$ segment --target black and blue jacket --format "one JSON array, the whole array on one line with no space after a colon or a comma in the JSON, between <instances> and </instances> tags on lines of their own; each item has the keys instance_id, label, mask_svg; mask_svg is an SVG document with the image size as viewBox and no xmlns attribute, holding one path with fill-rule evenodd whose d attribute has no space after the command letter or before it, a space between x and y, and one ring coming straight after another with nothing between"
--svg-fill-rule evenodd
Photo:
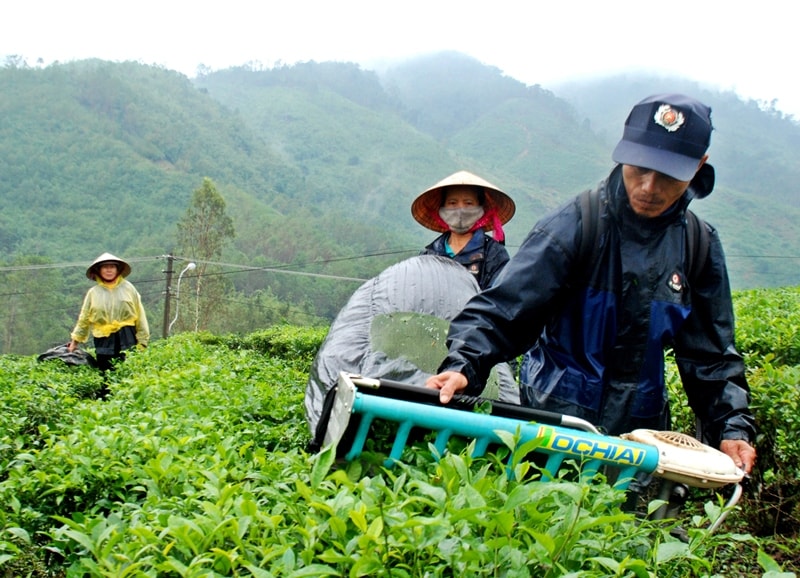
<instances>
[{"instance_id":1,"label":"black and blue jacket","mask_svg":"<svg viewBox=\"0 0 800 578\"><path fill-rule=\"evenodd\" d=\"M734 321L731 294L723 250L717 232L708 225L709 249L704 265L690 281L686 272L688 256L685 212L693 194L691 189L665 214L651 220L636 216L629 206L618 166L598 188L603 201L598 219L608 219L591 262L581 260L581 205L577 198L539 220L492 287L474 297L451 323L448 341L449 353L439 370L457 370L468 376L467 393L479 393L492 366L524 353L520 382L522 404L587 419L613 436L638 428L669 429L669 409L664 378L664 351L672 348L689 403L700 421L705 442L718 446L721 439L755 440L755 424L748 408L749 394L743 360L734 345Z\"/></svg>"},{"instance_id":2,"label":"black and blue jacket","mask_svg":"<svg viewBox=\"0 0 800 578\"><path fill-rule=\"evenodd\" d=\"M446 245L450 232L443 233L421 251L420 255L438 255L448 257L463 265L474 277L481 289L485 289L491 285L499 273L508 262L510 258L505 246L479 228L473 233L472 238L462 251L455 255L448 254Z\"/></svg>"}]
</instances>

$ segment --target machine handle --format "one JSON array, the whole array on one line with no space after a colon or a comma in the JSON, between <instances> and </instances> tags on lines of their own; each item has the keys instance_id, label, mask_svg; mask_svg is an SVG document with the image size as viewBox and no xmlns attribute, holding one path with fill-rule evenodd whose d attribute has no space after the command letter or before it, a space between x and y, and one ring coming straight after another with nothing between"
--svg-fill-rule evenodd
<instances>
[{"instance_id":1,"label":"machine handle","mask_svg":"<svg viewBox=\"0 0 800 578\"><path fill-rule=\"evenodd\" d=\"M528 422L536 422L567 427L602 435L593 424L585 420L550 411L536 409L499 401L486 399L481 397L456 394L448 404L442 404L439 400L439 394L437 390L422 386L385 379L366 378L359 376L351 376L352 382L356 385L362 387L365 393L384 397L399 398L417 402L443 406L463 410L474 410L477 405L487 402L491 407L492 415L496 415Z\"/></svg>"}]
</instances>

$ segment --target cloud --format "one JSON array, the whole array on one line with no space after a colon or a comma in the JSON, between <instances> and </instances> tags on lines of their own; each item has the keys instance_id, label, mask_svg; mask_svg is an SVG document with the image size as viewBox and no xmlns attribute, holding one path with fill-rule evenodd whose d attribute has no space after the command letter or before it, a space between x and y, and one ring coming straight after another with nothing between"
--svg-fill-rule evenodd
<instances>
[{"instance_id":1,"label":"cloud","mask_svg":"<svg viewBox=\"0 0 800 578\"><path fill-rule=\"evenodd\" d=\"M215 70L257 61L267 66L311 60L359 62L363 65L444 50L464 52L528 84L551 85L562 81L600 74L645 70L690 78L758 100L778 99L779 107L800 117L800 88L790 68L796 25L783 1L762 0L746 9L722 0L674 0L666 4L629 0L540 2L455 0L410 0L392 3L361 0L272 2L229 0L220 4L171 0L128 2L32 0L6 6L0 26L0 55L24 55L30 65L95 57L115 61L131 60L164 66L192 77L200 63Z\"/></svg>"}]
</instances>

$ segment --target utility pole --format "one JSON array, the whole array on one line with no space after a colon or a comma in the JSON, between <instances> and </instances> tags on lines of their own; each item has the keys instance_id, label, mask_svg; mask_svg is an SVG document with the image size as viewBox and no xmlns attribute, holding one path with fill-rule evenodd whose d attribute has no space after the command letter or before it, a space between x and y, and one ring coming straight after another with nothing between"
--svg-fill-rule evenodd
<instances>
[{"instance_id":1,"label":"utility pole","mask_svg":"<svg viewBox=\"0 0 800 578\"><path fill-rule=\"evenodd\" d=\"M163 323L162 336L165 340L168 336L168 329L170 316L171 283L173 272L173 266L174 256L171 254L166 255L167 262L166 277L166 284Z\"/></svg>"}]
</instances>

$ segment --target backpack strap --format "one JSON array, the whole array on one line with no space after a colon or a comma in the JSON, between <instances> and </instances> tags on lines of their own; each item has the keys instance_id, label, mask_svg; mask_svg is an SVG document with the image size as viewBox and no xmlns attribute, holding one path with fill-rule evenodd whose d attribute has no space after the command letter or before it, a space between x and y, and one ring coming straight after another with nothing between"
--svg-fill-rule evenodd
<instances>
[{"instance_id":1,"label":"backpack strap","mask_svg":"<svg viewBox=\"0 0 800 578\"><path fill-rule=\"evenodd\" d=\"M587 254L595 236L597 203L593 203L593 196L591 190L586 190L581 193L579 198L581 213L582 233L579 254L579 261L582 262L587 258Z\"/></svg>"},{"instance_id":2,"label":"backpack strap","mask_svg":"<svg viewBox=\"0 0 800 578\"><path fill-rule=\"evenodd\" d=\"M581 215L581 237L577 262L578 262L578 275L581 276L588 266L593 253L598 249L599 241L602 237L606 224L605 220L600 219L600 194L599 190L585 190L579 196L579 200Z\"/></svg>"},{"instance_id":3,"label":"backpack strap","mask_svg":"<svg viewBox=\"0 0 800 578\"><path fill-rule=\"evenodd\" d=\"M708 256L710 241L709 231L707 225L690 210L688 208L685 213L686 219L686 230L688 253L688 259L686 275L691 284L704 267Z\"/></svg>"}]
</instances>

